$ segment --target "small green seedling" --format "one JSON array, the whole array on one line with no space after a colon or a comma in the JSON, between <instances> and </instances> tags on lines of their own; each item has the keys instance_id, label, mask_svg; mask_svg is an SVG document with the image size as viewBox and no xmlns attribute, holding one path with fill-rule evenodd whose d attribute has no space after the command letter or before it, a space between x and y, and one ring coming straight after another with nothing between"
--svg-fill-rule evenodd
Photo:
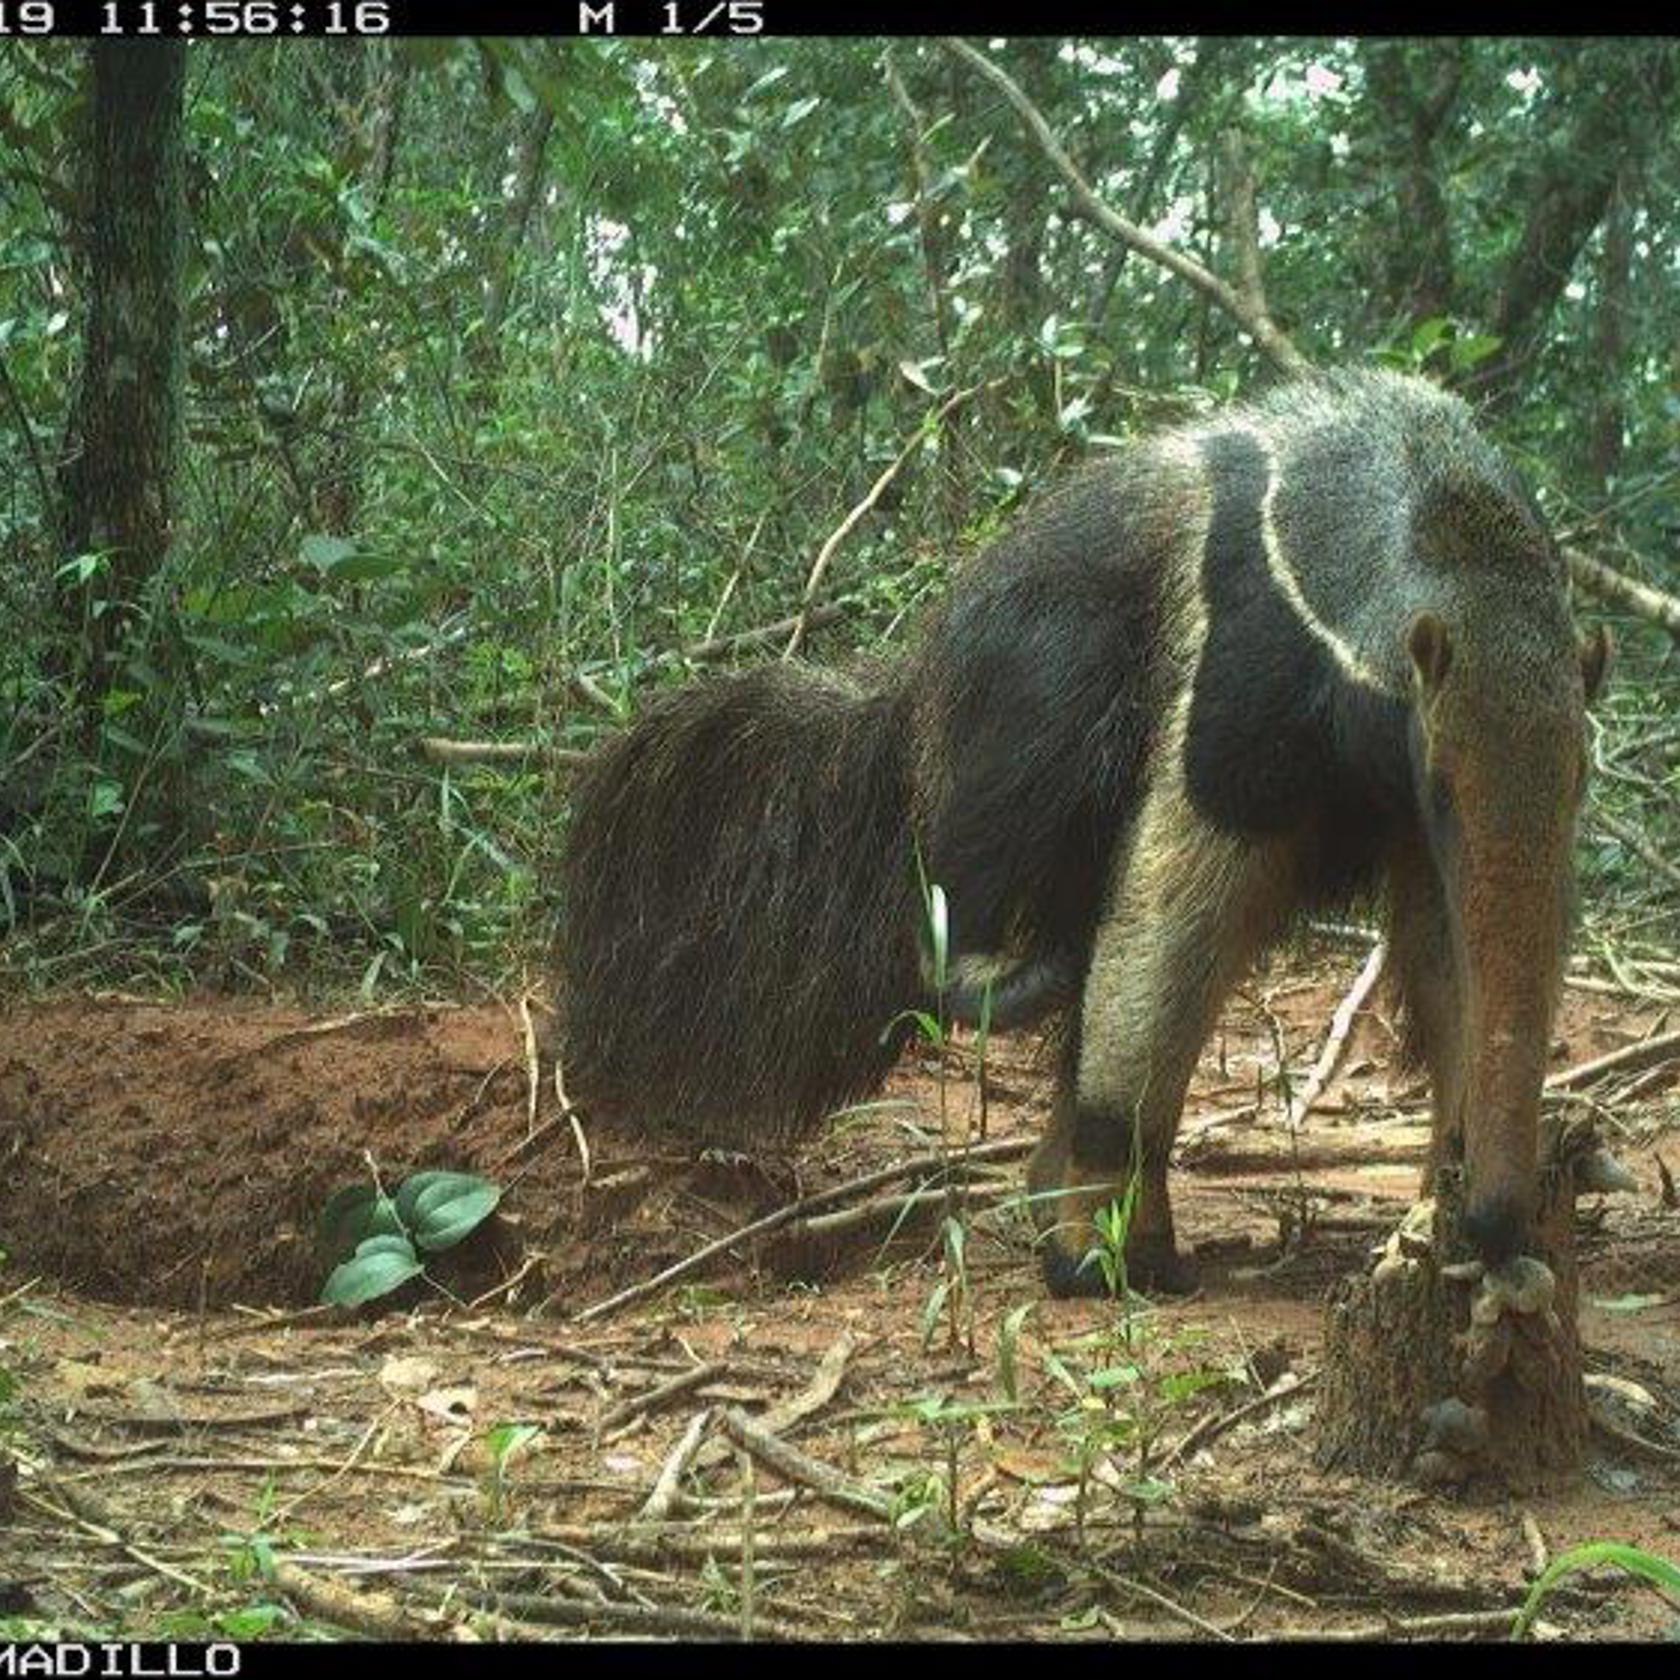
<instances>
[{"instance_id":1,"label":"small green seedling","mask_svg":"<svg viewBox=\"0 0 1680 1680\"><path fill-rule=\"evenodd\" d=\"M1562 1578L1573 1572L1606 1564L1616 1566L1647 1581L1680 1610L1680 1566L1632 1545L1607 1541L1584 1543L1559 1555L1535 1582L1526 1601L1513 1622L1511 1637L1517 1641L1525 1637L1546 1598Z\"/></svg>"},{"instance_id":2,"label":"small green seedling","mask_svg":"<svg viewBox=\"0 0 1680 1680\"><path fill-rule=\"evenodd\" d=\"M498 1204L503 1191L477 1174L428 1170L409 1177L391 1197L377 1183L347 1187L330 1198L318 1222L318 1249L330 1259L343 1255L327 1279L320 1298L328 1304L356 1306L392 1292L424 1272L423 1254L437 1254L459 1243L482 1224Z\"/></svg>"},{"instance_id":3,"label":"small green seedling","mask_svg":"<svg viewBox=\"0 0 1680 1680\"><path fill-rule=\"evenodd\" d=\"M1135 1167L1121 1194L1093 1215L1094 1242L1081 1263L1099 1270L1113 1310L1107 1322L1066 1349L1083 1355L1075 1366L1050 1349L1044 1351L1046 1370L1067 1392L1072 1404L1057 1416L1057 1427L1069 1450L1069 1465L1077 1477L1075 1527L1083 1539L1088 1499L1096 1467L1105 1460L1127 1459L1130 1468L1120 1472L1118 1487L1140 1522L1146 1509L1172 1499L1173 1484L1155 1471L1156 1447L1171 1416L1200 1391L1228 1380L1224 1372L1198 1365L1174 1369L1170 1363L1201 1336L1192 1326L1171 1333L1157 1324L1146 1303L1129 1290L1125 1252L1135 1213L1141 1178Z\"/></svg>"},{"instance_id":4,"label":"small green seedling","mask_svg":"<svg viewBox=\"0 0 1680 1680\"><path fill-rule=\"evenodd\" d=\"M538 1425L509 1423L498 1426L487 1433L486 1442L490 1457L490 1467L487 1483L490 1523L499 1527L503 1519L508 1482L508 1472L511 1461L543 1432Z\"/></svg>"},{"instance_id":5,"label":"small green seedling","mask_svg":"<svg viewBox=\"0 0 1680 1680\"><path fill-rule=\"evenodd\" d=\"M914 1521L925 1507L943 1508L941 1515L949 1538L956 1539L962 1533L959 1486L961 1449L966 1439L977 1431L983 1420L1016 1410L1013 1401L951 1401L942 1394L931 1394L906 1403L901 1410L938 1441L944 1454L943 1473L930 1471L912 1480L900 1494L894 1520L900 1527Z\"/></svg>"}]
</instances>

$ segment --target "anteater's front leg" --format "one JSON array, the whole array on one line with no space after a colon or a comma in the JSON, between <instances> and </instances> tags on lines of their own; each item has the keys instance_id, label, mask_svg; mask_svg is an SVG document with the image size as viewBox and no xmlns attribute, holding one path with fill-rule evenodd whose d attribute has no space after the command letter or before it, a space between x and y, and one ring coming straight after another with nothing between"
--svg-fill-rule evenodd
<instances>
[{"instance_id":1,"label":"anteater's front leg","mask_svg":"<svg viewBox=\"0 0 1680 1680\"><path fill-rule=\"evenodd\" d=\"M1447 904L1436 867L1422 842L1397 847L1389 860L1389 954L1403 1010L1406 1061L1422 1064L1430 1076L1433 1116L1430 1148L1420 1195L1434 1196L1438 1169L1463 1158L1465 1050L1465 1009Z\"/></svg>"},{"instance_id":2,"label":"anteater's front leg","mask_svg":"<svg viewBox=\"0 0 1680 1680\"><path fill-rule=\"evenodd\" d=\"M1129 1284L1140 1289L1182 1293L1195 1286L1194 1266L1177 1249L1167 1185L1168 1160L1191 1073L1225 996L1294 906L1296 872L1286 844L1238 839L1213 827L1195 813L1175 773L1153 787L1120 859L1085 985L1078 1042L1066 1065L1050 1130L1034 1157L1028 1176L1048 1289L1055 1295L1096 1294L1106 1287L1099 1267L1081 1264L1097 1239L1092 1217L1137 1173L1141 1183L1126 1249Z\"/></svg>"}]
</instances>

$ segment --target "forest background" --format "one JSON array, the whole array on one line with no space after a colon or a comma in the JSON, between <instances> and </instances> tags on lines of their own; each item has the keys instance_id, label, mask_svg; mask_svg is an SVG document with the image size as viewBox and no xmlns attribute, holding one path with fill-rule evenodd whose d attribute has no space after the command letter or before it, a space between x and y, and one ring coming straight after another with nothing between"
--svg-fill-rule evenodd
<instances>
[{"instance_id":1,"label":"forest background","mask_svg":"<svg viewBox=\"0 0 1680 1680\"><path fill-rule=\"evenodd\" d=\"M1583 619L1614 619L1620 662L1594 731L1595 791L1581 835L1586 947L1626 980L1673 986L1680 917L1680 557L1680 154L1671 41L1542 39L1284 40L1221 38L994 42L979 56L934 40L240 42L203 45L8 41L0 57L0 873L0 977L20 986L483 994L519 985L543 967L572 758L666 684L766 656L826 659L902 647L957 565L1071 464L1146 427L1202 413L1307 361L1412 369L1458 388L1520 460L1573 553Z\"/></svg>"}]
</instances>

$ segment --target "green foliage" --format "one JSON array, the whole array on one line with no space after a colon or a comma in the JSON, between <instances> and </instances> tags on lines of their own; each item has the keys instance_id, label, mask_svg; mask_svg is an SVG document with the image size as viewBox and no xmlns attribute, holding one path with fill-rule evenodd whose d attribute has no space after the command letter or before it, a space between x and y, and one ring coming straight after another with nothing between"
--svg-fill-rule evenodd
<instances>
[{"instance_id":1,"label":"green foliage","mask_svg":"<svg viewBox=\"0 0 1680 1680\"><path fill-rule=\"evenodd\" d=\"M488 1519L493 1527L500 1526L505 1516L511 1462L542 1436L541 1426L509 1423L497 1426L488 1432L485 1439L490 1458L490 1467L486 1480Z\"/></svg>"},{"instance_id":2,"label":"green foliage","mask_svg":"<svg viewBox=\"0 0 1680 1680\"><path fill-rule=\"evenodd\" d=\"M1526 1635L1548 1596L1562 1579L1576 1571L1610 1565L1644 1580L1661 1592L1673 1607L1680 1611L1680 1566L1635 1546L1617 1542L1601 1541L1579 1545L1557 1556L1536 1581L1513 1623L1511 1637L1519 1640Z\"/></svg>"},{"instance_id":3,"label":"green foliage","mask_svg":"<svg viewBox=\"0 0 1680 1680\"><path fill-rule=\"evenodd\" d=\"M1445 316L1433 316L1417 324L1398 344L1379 350L1376 359L1383 365L1414 375L1430 375L1450 381L1460 378L1485 362L1499 350L1502 341L1495 335L1465 330L1461 324Z\"/></svg>"},{"instance_id":4,"label":"green foliage","mask_svg":"<svg viewBox=\"0 0 1680 1680\"><path fill-rule=\"evenodd\" d=\"M910 1527L926 1522L930 1514L936 1516L946 1539L954 1543L964 1534L961 1501L961 1448L988 1419L1017 1409L1012 1401L954 1400L938 1392L909 1401L897 1410L934 1438L944 1458L940 1470L923 1469L902 1478L893 1498L893 1519L896 1527Z\"/></svg>"},{"instance_id":5,"label":"green foliage","mask_svg":"<svg viewBox=\"0 0 1680 1680\"><path fill-rule=\"evenodd\" d=\"M1056 1428L1067 1449L1069 1468L1078 1478L1076 1518L1082 1536L1095 1468L1105 1460L1125 1461L1118 1488L1140 1519L1145 1509L1173 1498L1174 1484L1156 1471L1156 1450L1164 1430L1194 1396L1230 1380L1225 1372L1199 1363L1194 1353L1205 1332L1191 1325L1172 1331L1162 1327L1127 1285L1124 1248L1136 1207L1139 1178L1135 1168L1123 1195L1099 1209L1092 1221L1096 1238L1083 1263L1099 1267L1112 1309L1106 1321L1093 1333L1044 1352L1045 1369L1071 1402L1055 1416Z\"/></svg>"},{"instance_id":6,"label":"green foliage","mask_svg":"<svg viewBox=\"0 0 1680 1680\"><path fill-rule=\"evenodd\" d=\"M426 1171L409 1176L391 1198L376 1184L345 1187L330 1197L317 1222L317 1250L333 1268L322 1290L323 1302L353 1307L389 1293L425 1273L421 1255L439 1253L462 1241L493 1212L502 1195L501 1188L477 1175L448 1171Z\"/></svg>"},{"instance_id":7,"label":"green foliage","mask_svg":"<svg viewBox=\"0 0 1680 1680\"><path fill-rule=\"evenodd\" d=\"M950 1345L965 1345L972 1353L975 1336L975 1301L967 1263L967 1227L962 1218L946 1216L941 1227L942 1274L924 1304L921 1323L923 1349L930 1347L941 1317L946 1320Z\"/></svg>"},{"instance_id":8,"label":"green foliage","mask_svg":"<svg viewBox=\"0 0 1680 1680\"><path fill-rule=\"evenodd\" d=\"M899 646L951 567L1065 464L1256 384L1263 366L1236 324L1154 262L1120 253L1083 217L1011 114L931 41L893 41L894 97L879 41L782 38L741 41L218 42L195 57L187 113L185 444L167 561L136 585L100 546L66 545L59 468L87 318L79 185L86 101L81 42L16 41L0 66L8 167L0 204L0 418L13 468L0 511L0 802L0 930L7 970L27 981L358 987L366 997L511 979L546 948L567 790L545 753L585 746L662 686L694 673L680 650L786 618L824 541L908 444L904 467L831 557L823 597L844 613L808 650L817 658ZM1271 307L1317 360L1384 360L1461 384L1526 459L1558 516L1657 585L1674 589L1680 437L1673 288L1636 283L1676 263L1677 124L1647 40L1014 39L996 49L1108 203L1230 275L1222 147L1240 134L1255 182ZM1664 639L1635 628L1622 663L1607 761L1637 741L1636 777L1601 788L1628 821L1673 825ZM1583 851L1589 892L1674 922L1672 886L1588 826ZM417 752L432 735L530 744L523 761L443 765ZM1616 281L1607 180L1625 203L1634 284ZM107 670L88 664L93 629L111 644Z\"/></svg>"}]
</instances>

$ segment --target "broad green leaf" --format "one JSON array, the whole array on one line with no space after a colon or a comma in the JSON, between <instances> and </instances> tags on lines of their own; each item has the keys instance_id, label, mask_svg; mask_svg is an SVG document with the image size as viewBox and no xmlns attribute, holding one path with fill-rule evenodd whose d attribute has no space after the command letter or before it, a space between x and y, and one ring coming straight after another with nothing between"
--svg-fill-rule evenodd
<instances>
[{"instance_id":1,"label":"broad green leaf","mask_svg":"<svg viewBox=\"0 0 1680 1680\"><path fill-rule=\"evenodd\" d=\"M905 379L929 395L937 395L935 388L928 379L924 370L927 364L906 359L901 359L898 364L899 370Z\"/></svg>"},{"instance_id":2,"label":"broad green leaf","mask_svg":"<svg viewBox=\"0 0 1680 1680\"><path fill-rule=\"evenodd\" d=\"M930 940L933 956L936 986L942 990L947 983L949 942L949 916L947 899L943 887L936 882L928 887L927 914Z\"/></svg>"},{"instance_id":3,"label":"broad green leaf","mask_svg":"<svg viewBox=\"0 0 1680 1680\"><path fill-rule=\"evenodd\" d=\"M1124 1484L1124 1491L1127 1497L1139 1504L1152 1506L1164 1503L1172 1498L1175 1490L1171 1482L1156 1477L1147 1477Z\"/></svg>"},{"instance_id":4,"label":"broad green leaf","mask_svg":"<svg viewBox=\"0 0 1680 1680\"><path fill-rule=\"evenodd\" d=\"M1206 1389L1223 1384L1228 1380L1224 1373L1210 1369L1169 1374L1161 1379L1160 1388L1163 1399L1171 1403L1181 1402Z\"/></svg>"},{"instance_id":5,"label":"broad green leaf","mask_svg":"<svg viewBox=\"0 0 1680 1680\"><path fill-rule=\"evenodd\" d=\"M924 1306L921 1322L921 1337L924 1350L929 1346L949 1294L950 1286L947 1281L941 1281L930 1293Z\"/></svg>"},{"instance_id":6,"label":"broad green leaf","mask_svg":"<svg viewBox=\"0 0 1680 1680\"><path fill-rule=\"evenodd\" d=\"M509 1459L542 1433L540 1426L528 1424L503 1424L488 1432L486 1440L492 1459L498 1470L503 1469Z\"/></svg>"},{"instance_id":7,"label":"broad green leaf","mask_svg":"<svg viewBox=\"0 0 1680 1680\"><path fill-rule=\"evenodd\" d=\"M414 1175L398 1190L397 1210L420 1248L436 1252L458 1243L489 1216L501 1199L501 1189L482 1177L464 1173L439 1171Z\"/></svg>"},{"instance_id":8,"label":"broad green leaf","mask_svg":"<svg viewBox=\"0 0 1680 1680\"><path fill-rule=\"evenodd\" d=\"M744 104L770 88L789 74L789 67L785 65L773 67L752 84L741 96L741 102Z\"/></svg>"},{"instance_id":9,"label":"broad green leaf","mask_svg":"<svg viewBox=\"0 0 1680 1680\"><path fill-rule=\"evenodd\" d=\"M240 1610L221 1613L216 1620L219 1630L231 1639L256 1639L269 1632L284 1621L286 1613L279 1605L263 1603Z\"/></svg>"},{"instance_id":10,"label":"broad green leaf","mask_svg":"<svg viewBox=\"0 0 1680 1680\"><path fill-rule=\"evenodd\" d=\"M105 569L108 556L103 553L94 552L77 555L57 568L54 575L59 579L73 577L76 583L85 584L94 576Z\"/></svg>"},{"instance_id":11,"label":"broad green leaf","mask_svg":"<svg viewBox=\"0 0 1680 1680\"><path fill-rule=\"evenodd\" d=\"M332 568L332 577L339 582L366 582L403 574L406 569L406 562L394 554L356 553Z\"/></svg>"},{"instance_id":12,"label":"broad green leaf","mask_svg":"<svg viewBox=\"0 0 1680 1680\"><path fill-rule=\"evenodd\" d=\"M1412 351L1421 362L1448 336L1452 329L1452 323L1448 317L1436 316L1419 323L1412 334Z\"/></svg>"},{"instance_id":13,"label":"broad green leaf","mask_svg":"<svg viewBox=\"0 0 1680 1680\"><path fill-rule=\"evenodd\" d=\"M322 1292L322 1299L325 1303L348 1306L359 1305L389 1293L421 1274L424 1268L406 1239L385 1235L370 1238L362 1243L353 1257L333 1270Z\"/></svg>"},{"instance_id":14,"label":"broad green leaf","mask_svg":"<svg viewBox=\"0 0 1680 1680\"><path fill-rule=\"evenodd\" d=\"M330 1197L317 1219L316 1232L318 1252L327 1259L353 1252L364 1239L380 1235L393 1235L405 1241L402 1223L393 1202L370 1184L356 1184L340 1190Z\"/></svg>"},{"instance_id":15,"label":"broad green leaf","mask_svg":"<svg viewBox=\"0 0 1680 1680\"><path fill-rule=\"evenodd\" d=\"M1496 335L1470 334L1456 338L1449 349L1449 360L1454 371L1461 373L1467 371L1493 355L1501 347L1502 339Z\"/></svg>"},{"instance_id":16,"label":"broad green leaf","mask_svg":"<svg viewBox=\"0 0 1680 1680\"><path fill-rule=\"evenodd\" d=\"M1099 1392L1119 1387L1132 1385L1139 1381L1142 1372L1136 1364L1125 1363L1098 1370L1090 1374L1088 1381L1091 1388Z\"/></svg>"},{"instance_id":17,"label":"broad green leaf","mask_svg":"<svg viewBox=\"0 0 1680 1680\"><path fill-rule=\"evenodd\" d=\"M998 1362L1000 1386L1011 1401L1019 1399L1018 1347L1021 1330L1027 1317L1033 1310L1035 1303L1027 1302L1012 1309L1005 1317L998 1335Z\"/></svg>"},{"instance_id":18,"label":"broad green leaf","mask_svg":"<svg viewBox=\"0 0 1680 1680\"><path fill-rule=\"evenodd\" d=\"M92 784L88 793L88 816L95 820L116 814L124 808L123 785L113 781L100 779Z\"/></svg>"},{"instance_id":19,"label":"broad green leaf","mask_svg":"<svg viewBox=\"0 0 1680 1680\"><path fill-rule=\"evenodd\" d=\"M928 1043L937 1047L944 1042L944 1035L937 1019L929 1012L917 1010L902 1011L886 1024L880 1036L883 1043L902 1022L909 1021L914 1025Z\"/></svg>"}]
</instances>

